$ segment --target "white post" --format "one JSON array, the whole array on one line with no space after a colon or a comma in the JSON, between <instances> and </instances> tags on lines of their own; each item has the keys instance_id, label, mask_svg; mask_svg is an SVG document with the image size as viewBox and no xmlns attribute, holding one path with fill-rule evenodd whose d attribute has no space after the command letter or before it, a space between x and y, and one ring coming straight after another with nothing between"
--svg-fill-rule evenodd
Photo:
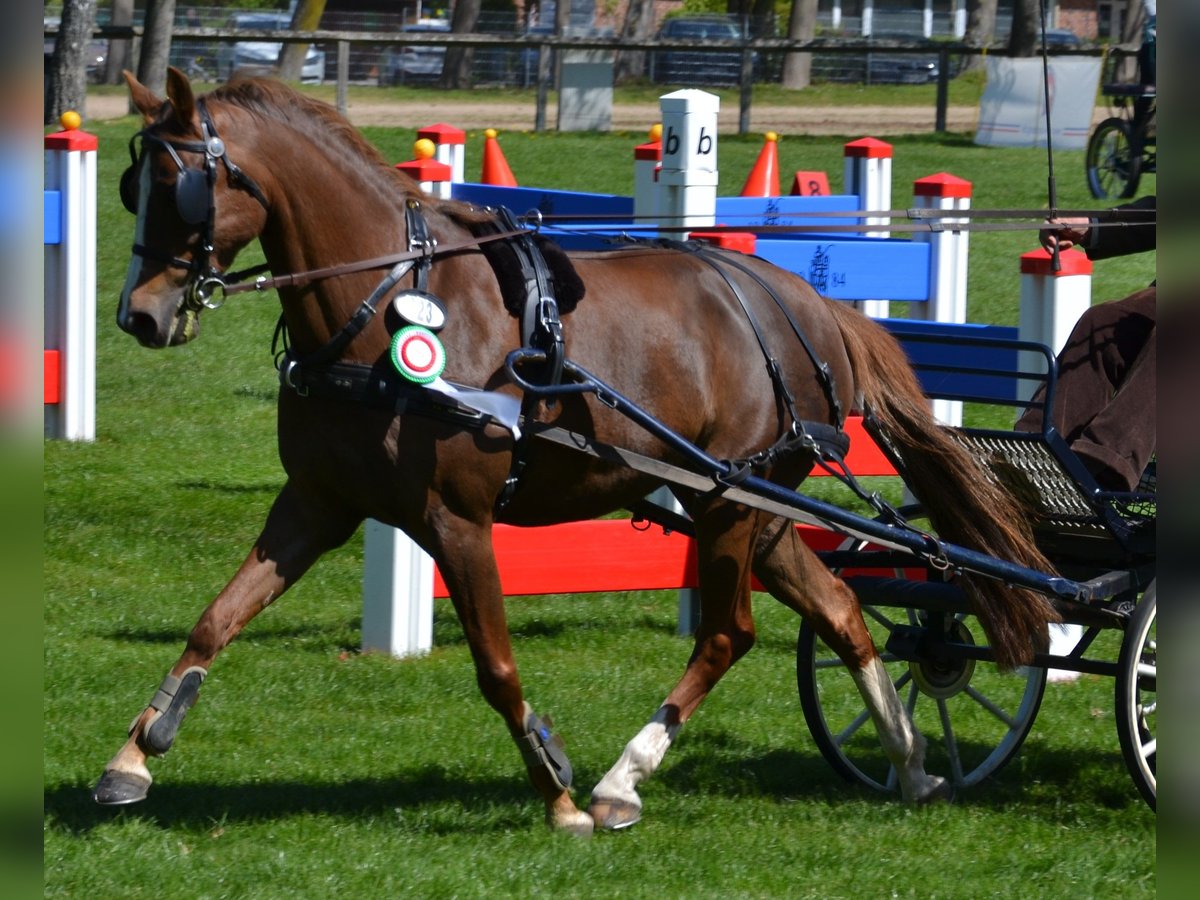
<instances>
[{"instance_id":1,"label":"white post","mask_svg":"<svg viewBox=\"0 0 1200 900\"><path fill-rule=\"evenodd\" d=\"M48 437L82 441L95 440L96 244L96 156L98 141L94 135L78 130L78 115L70 111L62 116L65 130L44 137L45 164L44 177L47 202L58 201L59 241L44 246L44 347L58 363L58 402L44 405L44 433Z\"/></svg>"},{"instance_id":2,"label":"white post","mask_svg":"<svg viewBox=\"0 0 1200 900\"><path fill-rule=\"evenodd\" d=\"M1091 281L1092 263L1084 253L1073 249L1060 252L1060 269L1055 273L1051 255L1043 248L1021 255L1019 339L1045 344L1056 354L1061 351L1078 319L1091 306ZM1039 372L1044 366L1039 356L1028 351L1022 351L1021 369ZM1034 391L1033 383L1022 383L1020 390L1021 399L1028 399Z\"/></svg>"},{"instance_id":3,"label":"white post","mask_svg":"<svg viewBox=\"0 0 1200 900\"><path fill-rule=\"evenodd\" d=\"M464 131L444 123L440 123L418 130L417 139L429 139L435 144L436 150L433 158L451 167L451 180L455 183L463 183L465 179L465 145L466 135Z\"/></svg>"},{"instance_id":4,"label":"white post","mask_svg":"<svg viewBox=\"0 0 1200 900\"><path fill-rule=\"evenodd\" d=\"M933 0L924 0L922 19L922 29L923 37L927 39L932 36L933 26Z\"/></svg>"},{"instance_id":5,"label":"white post","mask_svg":"<svg viewBox=\"0 0 1200 900\"><path fill-rule=\"evenodd\" d=\"M861 23L861 34L864 36L870 36L873 32L873 17L874 5L873 0L863 0Z\"/></svg>"},{"instance_id":6,"label":"white post","mask_svg":"<svg viewBox=\"0 0 1200 900\"><path fill-rule=\"evenodd\" d=\"M910 318L949 323L965 323L969 232L949 230L952 223L966 223L964 216L934 220L946 226L946 230L918 234L913 240L922 240L930 244L930 296L925 304L911 304ZM914 181L914 208L961 212L966 215L971 203L972 183L947 173L940 173ZM936 418L945 424L956 426L962 425L962 406L961 401L933 400L933 411Z\"/></svg>"},{"instance_id":7,"label":"white post","mask_svg":"<svg viewBox=\"0 0 1200 900\"><path fill-rule=\"evenodd\" d=\"M960 40L965 37L967 24L966 0L953 0L953 36Z\"/></svg>"},{"instance_id":8,"label":"white post","mask_svg":"<svg viewBox=\"0 0 1200 900\"><path fill-rule=\"evenodd\" d=\"M432 647L433 594L434 561L400 530L369 519L364 526L363 613L361 643L364 651L377 650L398 657L427 653Z\"/></svg>"},{"instance_id":9,"label":"white post","mask_svg":"<svg viewBox=\"0 0 1200 900\"><path fill-rule=\"evenodd\" d=\"M875 138L867 137L844 144L844 170L843 193L858 195L860 209L867 211L889 210L892 206L892 169L893 145ZM888 318L890 305L887 300L865 300L854 302L857 309L874 318ZM868 216L863 218L863 225L890 224L890 216ZM884 238L890 236L887 231L865 231L864 236Z\"/></svg>"},{"instance_id":10,"label":"white post","mask_svg":"<svg viewBox=\"0 0 1200 900\"><path fill-rule=\"evenodd\" d=\"M1062 350L1077 320L1091 306L1091 280L1092 264L1085 254L1073 249L1060 252L1060 269L1055 273L1051 254L1041 248L1021 255L1019 339L1046 344L1056 355ZM1053 625L1049 628L1050 652L1055 655L1068 655L1078 643L1083 633L1083 626L1076 624ZM1021 351L1020 369L1040 372L1045 365L1040 356L1028 351ZM1078 673L1071 670L1049 669L1046 676L1050 682L1072 681L1078 678ZM1028 399L1034 391L1034 383L1021 382L1018 388L1021 399Z\"/></svg>"},{"instance_id":11,"label":"white post","mask_svg":"<svg viewBox=\"0 0 1200 900\"><path fill-rule=\"evenodd\" d=\"M659 177L660 225L692 229L715 225L716 188L718 181L717 152L717 122L720 100L717 96L700 90L686 89L662 96L660 100L662 119L662 166Z\"/></svg>"},{"instance_id":12,"label":"white post","mask_svg":"<svg viewBox=\"0 0 1200 900\"><path fill-rule=\"evenodd\" d=\"M841 0L833 0L831 15L831 29L835 31L841 29L842 17L842 9Z\"/></svg>"}]
</instances>

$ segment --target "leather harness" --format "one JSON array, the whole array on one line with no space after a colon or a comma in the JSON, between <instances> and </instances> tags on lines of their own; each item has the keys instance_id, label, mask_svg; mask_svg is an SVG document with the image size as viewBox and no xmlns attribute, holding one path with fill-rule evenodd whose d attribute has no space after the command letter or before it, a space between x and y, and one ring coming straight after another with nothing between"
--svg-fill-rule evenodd
<instances>
[{"instance_id":1,"label":"leather harness","mask_svg":"<svg viewBox=\"0 0 1200 900\"><path fill-rule=\"evenodd\" d=\"M762 351L773 388L793 423L772 446L733 463L733 474L720 480L727 487L793 453L807 449L836 476L842 474L827 465L830 460L844 472L842 461L849 447L831 368L818 356L804 332L773 289L734 254L701 243L657 240L631 243L640 247L649 243L693 254L719 273L739 303ZM472 388L453 384L465 403L402 378L385 358L373 365L339 362L342 352L376 315L379 305L411 270L416 290L425 291L436 248L417 200L409 200L406 206L409 254L392 268L341 329L324 346L302 358L291 348L282 315L277 326L273 346L280 383L302 396L343 399L400 414L411 413L477 429L498 420L470 403ZM496 224L517 259L521 283L520 335L523 347L537 351L538 364L522 367L522 380L553 387L561 382L565 356L562 327L551 272L530 230L520 228L508 209L496 210ZM736 269L756 281L782 312L813 364L830 409L830 422L810 422L798 418L779 363L770 350L766 335L730 268ZM544 439L555 429L533 423L532 410L542 397L526 391L521 406L522 420L531 426L527 431L513 426L515 440L510 471L496 503L498 511L510 501L521 483L531 435Z\"/></svg>"}]
</instances>

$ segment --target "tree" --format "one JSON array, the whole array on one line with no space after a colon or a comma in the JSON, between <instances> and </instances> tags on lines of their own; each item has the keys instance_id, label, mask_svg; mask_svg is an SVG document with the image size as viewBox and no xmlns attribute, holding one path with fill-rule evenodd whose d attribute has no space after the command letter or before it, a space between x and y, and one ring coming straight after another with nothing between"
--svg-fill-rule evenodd
<instances>
[{"instance_id":1,"label":"tree","mask_svg":"<svg viewBox=\"0 0 1200 900\"><path fill-rule=\"evenodd\" d=\"M788 25L788 38L794 40L807 41L814 38L817 18L818 0L793 0ZM802 89L808 87L811 82L811 73L812 53L791 52L785 55L781 80L783 87L791 89Z\"/></svg>"},{"instance_id":2,"label":"tree","mask_svg":"<svg viewBox=\"0 0 1200 900\"><path fill-rule=\"evenodd\" d=\"M278 76L285 80L296 81L300 80L309 45L302 42L285 43L278 62ZM326 6L326 0L300 0L295 10L290 27L297 31L314 31L318 29Z\"/></svg>"},{"instance_id":3,"label":"tree","mask_svg":"<svg viewBox=\"0 0 1200 900\"><path fill-rule=\"evenodd\" d=\"M172 38L176 4L176 0L147 0L143 34L137 69L137 77L139 81L157 95L162 96L165 92L166 75Z\"/></svg>"},{"instance_id":4,"label":"tree","mask_svg":"<svg viewBox=\"0 0 1200 900\"><path fill-rule=\"evenodd\" d=\"M466 89L470 87L472 78L473 48L461 46L447 46L440 83L441 87L449 89ZM454 6L451 22L451 33L467 35L473 33L478 20L481 8L481 0L457 0Z\"/></svg>"},{"instance_id":5,"label":"tree","mask_svg":"<svg viewBox=\"0 0 1200 900\"><path fill-rule=\"evenodd\" d=\"M95 22L96 0L65 0L57 37L46 76L45 105L44 114L47 125L56 122L64 111L73 110L83 113L86 107L86 58Z\"/></svg>"},{"instance_id":6,"label":"tree","mask_svg":"<svg viewBox=\"0 0 1200 900\"><path fill-rule=\"evenodd\" d=\"M1041 46L1040 37L1041 32L1040 21L1040 0L1013 0L1013 17L1008 49L1013 57L1029 57L1039 54Z\"/></svg>"},{"instance_id":7,"label":"tree","mask_svg":"<svg viewBox=\"0 0 1200 900\"><path fill-rule=\"evenodd\" d=\"M622 40L641 40L651 38L655 23L654 0L630 0L620 34ZM618 84L641 76L645 69L645 51L623 51L617 53L614 66L614 79Z\"/></svg>"},{"instance_id":8,"label":"tree","mask_svg":"<svg viewBox=\"0 0 1200 900\"><path fill-rule=\"evenodd\" d=\"M132 70L134 66L132 53L133 41L126 39L111 39L109 44L103 83L115 85L123 83L122 71L128 69ZM130 26L133 20L134 0L112 0L111 21L112 26Z\"/></svg>"},{"instance_id":9,"label":"tree","mask_svg":"<svg viewBox=\"0 0 1200 900\"><path fill-rule=\"evenodd\" d=\"M981 49L990 48L995 38L995 30L997 14L997 0L968 0L967 5L968 20L964 42L969 47ZM964 71L977 71L985 68L984 56L980 54L969 55Z\"/></svg>"}]
</instances>

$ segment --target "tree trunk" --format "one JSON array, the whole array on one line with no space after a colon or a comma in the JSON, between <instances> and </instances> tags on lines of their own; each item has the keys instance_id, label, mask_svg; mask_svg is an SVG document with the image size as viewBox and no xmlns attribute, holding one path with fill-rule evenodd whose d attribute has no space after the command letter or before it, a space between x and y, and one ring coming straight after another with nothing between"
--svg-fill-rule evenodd
<instances>
[{"instance_id":1,"label":"tree trunk","mask_svg":"<svg viewBox=\"0 0 1200 900\"><path fill-rule=\"evenodd\" d=\"M159 96L164 95L167 69L175 15L176 0L147 0L144 29L138 63L137 76L140 82Z\"/></svg>"},{"instance_id":2,"label":"tree trunk","mask_svg":"<svg viewBox=\"0 0 1200 900\"><path fill-rule=\"evenodd\" d=\"M654 28L654 0L630 0L620 34L622 39L640 40L651 38ZM646 51L628 51L622 50L617 52L614 65L614 82L620 84L640 77L645 73Z\"/></svg>"},{"instance_id":3,"label":"tree trunk","mask_svg":"<svg viewBox=\"0 0 1200 900\"><path fill-rule=\"evenodd\" d=\"M788 26L788 39L806 41L814 38L817 16L818 0L793 0ZM811 82L812 53L791 52L785 55L781 79L782 86L789 89L802 89L808 87Z\"/></svg>"},{"instance_id":4,"label":"tree trunk","mask_svg":"<svg viewBox=\"0 0 1200 900\"><path fill-rule=\"evenodd\" d=\"M279 58L278 67L278 74L281 79L288 81L301 81L303 67L309 48L309 44L296 42L285 44ZM318 29L326 6L326 0L301 0L297 6L290 26L293 31L314 31Z\"/></svg>"},{"instance_id":5,"label":"tree trunk","mask_svg":"<svg viewBox=\"0 0 1200 900\"><path fill-rule=\"evenodd\" d=\"M105 84L114 85L123 83L122 70L134 69L133 52L133 41L128 39L114 39L109 42L104 79ZM112 26L129 26L132 22L134 4L133 0L112 0L111 21Z\"/></svg>"},{"instance_id":6,"label":"tree trunk","mask_svg":"<svg viewBox=\"0 0 1200 900\"><path fill-rule=\"evenodd\" d=\"M473 47L449 46L446 50L440 86L447 89L469 89L472 83ZM451 32L455 34L469 35L474 31L481 10L481 0L458 0L454 7L451 22Z\"/></svg>"},{"instance_id":7,"label":"tree trunk","mask_svg":"<svg viewBox=\"0 0 1200 900\"><path fill-rule=\"evenodd\" d=\"M1040 53L1041 44L1040 39L1040 0L1013 0L1013 19L1008 48L1013 57L1030 57Z\"/></svg>"},{"instance_id":8,"label":"tree trunk","mask_svg":"<svg viewBox=\"0 0 1200 900\"><path fill-rule=\"evenodd\" d=\"M72 110L84 115L86 111L87 63L87 52L95 22L96 0L65 0L59 30L46 76L44 119L47 125L57 122L63 111Z\"/></svg>"},{"instance_id":9,"label":"tree trunk","mask_svg":"<svg viewBox=\"0 0 1200 900\"><path fill-rule=\"evenodd\" d=\"M967 0L967 11L968 19L964 42L967 46L980 49L991 48L994 41L997 13L997 0ZM985 57L981 54L975 54L968 57L964 71L982 71L985 67Z\"/></svg>"}]
</instances>

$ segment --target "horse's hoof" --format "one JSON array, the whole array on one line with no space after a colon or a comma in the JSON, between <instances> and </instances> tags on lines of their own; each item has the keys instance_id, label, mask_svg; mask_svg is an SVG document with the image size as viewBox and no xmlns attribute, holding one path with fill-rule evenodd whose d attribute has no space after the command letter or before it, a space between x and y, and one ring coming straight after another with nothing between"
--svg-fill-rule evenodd
<instances>
[{"instance_id":1,"label":"horse's hoof","mask_svg":"<svg viewBox=\"0 0 1200 900\"><path fill-rule=\"evenodd\" d=\"M939 805L944 803L948 805L954 802L956 795L956 791L952 782L948 779L944 779L937 786L918 800L918 806L924 806Z\"/></svg>"},{"instance_id":2,"label":"horse's hoof","mask_svg":"<svg viewBox=\"0 0 1200 900\"><path fill-rule=\"evenodd\" d=\"M607 830L619 830L627 828L637 823L641 817L641 809L639 805L619 799L593 800L589 806L588 813L594 821L597 827Z\"/></svg>"},{"instance_id":3,"label":"horse's hoof","mask_svg":"<svg viewBox=\"0 0 1200 900\"><path fill-rule=\"evenodd\" d=\"M131 804L146 799L152 780L147 776L109 769L105 771L93 791L92 798L97 804L110 806Z\"/></svg>"},{"instance_id":4,"label":"horse's hoof","mask_svg":"<svg viewBox=\"0 0 1200 900\"><path fill-rule=\"evenodd\" d=\"M547 823L553 830L566 833L581 838L589 838L593 835L595 824L591 816L583 811L573 810L572 814L547 817Z\"/></svg>"}]
</instances>

